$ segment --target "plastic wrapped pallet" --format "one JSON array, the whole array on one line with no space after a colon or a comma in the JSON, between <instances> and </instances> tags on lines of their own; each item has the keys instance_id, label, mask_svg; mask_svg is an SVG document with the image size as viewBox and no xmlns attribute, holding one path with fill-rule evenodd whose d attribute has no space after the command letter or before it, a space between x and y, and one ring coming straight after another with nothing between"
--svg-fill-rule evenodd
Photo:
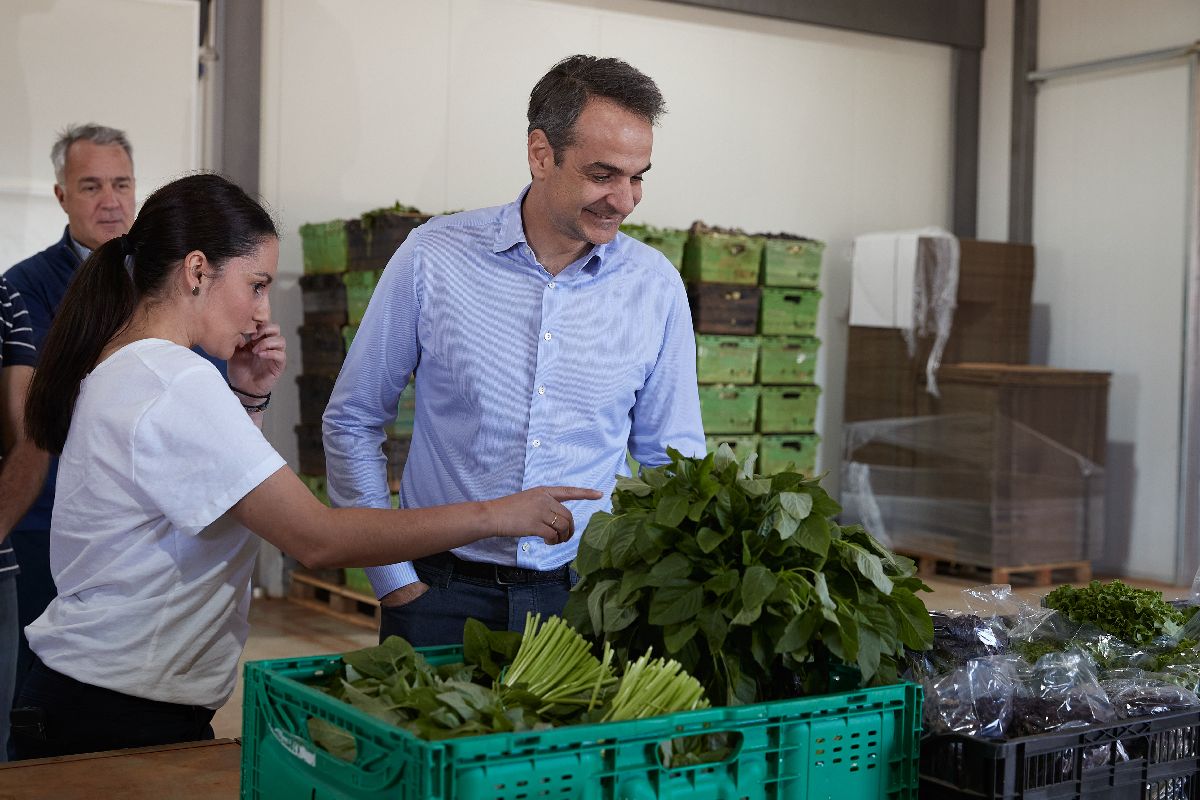
<instances>
[{"instance_id":1,"label":"plastic wrapped pallet","mask_svg":"<svg viewBox=\"0 0 1200 800\"><path fill-rule=\"evenodd\" d=\"M1027 426L996 414L958 414L868 421L847 425L842 481L845 524L861 523L892 549L975 566L1000 567L1093 560L1102 551L1104 523L1104 471L1100 466Z\"/></svg>"}]
</instances>

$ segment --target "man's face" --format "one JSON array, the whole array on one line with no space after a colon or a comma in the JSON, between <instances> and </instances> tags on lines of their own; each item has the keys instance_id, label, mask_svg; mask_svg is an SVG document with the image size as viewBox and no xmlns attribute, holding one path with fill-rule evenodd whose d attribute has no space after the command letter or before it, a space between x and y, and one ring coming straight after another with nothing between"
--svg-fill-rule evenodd
<instances>
[{"instance_id":1,"label":"man's face","mask_svg":"<svg viewBox=\"0 0 1200 800\"><path fill-rule=\"evenodd\" d=\"M611 101L593 98L587 102L574 127L575 142L561 151L561 164L553 164L553 155L547 143L543 152L536 147L535 138L545 136L540 130L531 133L531 167L535 178L544 181L545 197L551 225L558 234L573 242L599 244L611 242L617 234L619 226L641 200L643 175L650 167L653 136L651 123Z\"/></svg>"},{"instance_id":2,"label":"man's face","mask_svg":"<svg viewBox=\"0 0 1200 800\"><path fill-rule=\"evenodd\" d=\"M99 145L82 139L73 143L67 151L65 167L64 185L55 185L55 194L62 208L68 217L71 236L84 247L93 249L115 237L127 233L134 219L135 185L131 160L119 144Z\"/></svg>"}]
</instances>

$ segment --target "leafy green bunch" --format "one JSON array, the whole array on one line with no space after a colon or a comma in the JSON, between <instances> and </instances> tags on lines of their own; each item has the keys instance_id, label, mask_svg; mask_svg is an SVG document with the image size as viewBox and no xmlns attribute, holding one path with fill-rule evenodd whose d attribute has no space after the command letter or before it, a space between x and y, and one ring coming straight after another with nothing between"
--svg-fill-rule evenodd
<instances>
[{"instance_id":1,"label":"leafy green bunch","mask_svg":"<svg viewBox=\"0 0 1200 800\"><path fill-rule=\"evenodd\" d=\"M753 455L741 466L727 445L701 459L685 457L671 449L669 465L642 469L638 477L618 478L611 513L594 513L581 539L575 566L581 579L570 595L563 615L579 632L610 644L621 663L650 647L675 659L700 682L713 702L735 705L797 695L797 682L804 691L823 691L831 667L839 663L858 667L865 682L895 682L905 648L928 650L933 633L929 612L914 592L929 589L916 577L913 561L891 553L859 526L841 527L832 519L841 509L815 481L793 471L762 478L752 473Z\"/></svg>"},{"instance_id":2,"label":"leafy green bunch","mask_svg":"<svg viewBox=\"0 0 1200 800\"><path fill-rule=\"evenodd\" d=\"M1090 623L1128 643L1145 646L1161 635L1173 635L1194 611L1185 612L1177 609L1164 600L1161 591L1133 588L1116 579L1106 584L1094 579L1086 587L1060 586L1045 597L1045 605L1064 614L1075 623Z\"/></svg>"},{"instance_id":3,"label":"leafy green bunch","mask_svg":"<svg viewBox=\"0 0 1200 800\"><path fill-rule=\"evenodd\" d=\"M322 691L371 715L430 741L500 732L536 731L562 725L628 719L708 707L700 685L673 660L641 658L617 677L613 668L614 652L606 646L601 660L592 655L591 646L559 616L542 621L540 615L528 615L523 633L491 630L475 619L466 620L462 662L433 665L401 637L389 637L381 645L343 654L343 668L317 685ZM314 717L308 723L314 741L344 760L354 760L356 742L348 732Z\"/></svg>"}]
</instances>

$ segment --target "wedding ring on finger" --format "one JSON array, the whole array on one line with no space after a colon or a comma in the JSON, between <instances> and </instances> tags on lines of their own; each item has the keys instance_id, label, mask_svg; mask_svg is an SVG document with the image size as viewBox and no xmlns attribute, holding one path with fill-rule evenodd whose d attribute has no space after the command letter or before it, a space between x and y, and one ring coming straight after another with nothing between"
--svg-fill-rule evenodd
<instances>
[{"instance_id":1,"label":"wedding ring on finger","mask_svg":"<svg viewBox=\"0 0 1200 800\"><path fill-rule=\"evenodd\" d=\"M551 524L550 522L550 527L554 528L557 532L556 522L557 524L558 519L558 515L555 513L553 517Z\"/></svg>"}]
</instances>

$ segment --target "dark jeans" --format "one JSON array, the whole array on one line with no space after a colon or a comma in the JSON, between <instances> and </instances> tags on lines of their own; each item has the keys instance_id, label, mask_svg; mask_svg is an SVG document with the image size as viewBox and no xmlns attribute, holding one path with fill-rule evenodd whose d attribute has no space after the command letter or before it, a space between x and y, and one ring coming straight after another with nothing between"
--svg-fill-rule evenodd
<instances>
[{"instance_id":1,"label":"dark jeans","mask_svg":"<svg viewBox=\"0 0 1200 800\"><path fill-rule=\"evenodd\" d=\"M36 659L28 645L24 629L41 615L57 594L50 567L49 552L49 531L20 530L9 534L9 541L13 547L20 570L16 580L19 635L16 667L15 696L19 697L25 676L29 673Z\"/></svg>"},{"instance_id":2,"label":"dark jeans","mask_svg":"<svg viewBox=\"0 0 1200 800\"><path fill-rule=\"evenodd\" d=\"M12 717L12 741L17 759L37 758L212 739L214 735L210 723L215 711L201 707L175 704L134 697L74 680L36 661L27 678Z\"/></svg>"},{"instance_id":3,"label":"dark jeans","mask_svg":"<svg viewBox=\"0 0 1200 800\"><path fill-rule=\"evenodd\" d=\"M573 571L564 569L554 573L539 573L529 570L501 569L499 582L494 575L464 574L464 564L449 554L441 554L415 561L414 565L421 580L429 586L429 590L411 602L399 607L382 607L380 641L391 635L401 636L417 647L463 644L465 621L474 617L492 630L524 631L526 612L540 613L543 619L551 615L561 614L571 588L578 578ZM475 564L472 573L488 571Z\"/></svg>"}]
</instances>

